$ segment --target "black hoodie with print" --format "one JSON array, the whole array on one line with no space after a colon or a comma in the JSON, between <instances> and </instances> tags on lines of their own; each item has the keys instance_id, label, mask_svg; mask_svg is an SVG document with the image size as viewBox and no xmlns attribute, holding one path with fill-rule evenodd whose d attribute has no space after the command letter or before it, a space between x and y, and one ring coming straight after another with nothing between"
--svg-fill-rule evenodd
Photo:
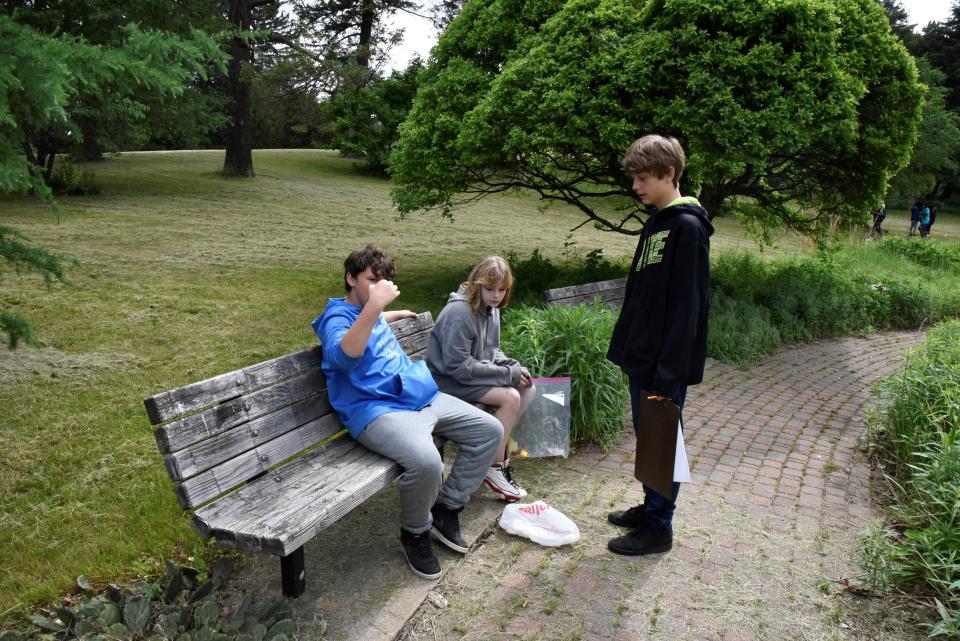
<instances>
[{"instance_id":1,"label":"black hoodie with print","mask_svg":"<svg viewBox=\"0 0 960 641\"><path fill-rule=\"evenodd\" d=\"M706 354L707 318L709 303L709 238L714 231L706 210L693 198L682 199L651 216L644 226L627 280L623 306L612 336L607 358L637 380L642 389L674 399L681 387L702 382Z\"/></svg>"}]
</instances>

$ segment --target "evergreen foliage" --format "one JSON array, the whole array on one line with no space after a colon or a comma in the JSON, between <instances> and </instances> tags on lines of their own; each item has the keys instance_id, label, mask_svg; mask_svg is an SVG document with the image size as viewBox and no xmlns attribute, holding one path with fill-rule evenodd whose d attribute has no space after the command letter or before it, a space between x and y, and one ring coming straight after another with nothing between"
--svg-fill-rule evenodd
<instances>
[{"instance_id":1,"label":"evergreen foliage","mask_svg":"<svg viewBox=\"0 0 960 641\"><path fill-rule=\"evenodd\" d=\"M422 62L416 58L405 70L393 72L388 78L375 79L365 86L355 87L346 87L323 106L330 121L331 144L345 154L358 158L358 165L363 171L386 176L389 154L394 144L399 126L407 116L415 94L419 75L423 68Z\"/></svg>"},{"instance_id":2,"label":"evergreen foliage","mask_svg":"<svg viewBox=\"0 0 960 641\"><path fill-rule=\"evenodd\" d=\"M170 96L178 95L195 74L203 73L206 61L219 59L220 53L215 43L202 32L195 31L190 38L182 38L129 25L123 28L123 45L112 47L91 44L82 38L68 35L48 36L5 15L0 16L0 89L0 193L34 193L52 203L52 193L48 181L53 173L58 141L82 139L83 131L77 123L74 108L79 96L90 93L110 94L126 114L142 118L145 108L136 98L144 92ZM10 227L0 227L0 258L13 266L16 272L31 270L41 273L48 285L53 281L65 282L64 272L65 259L33 245ZM29 323L13 311L5 310L0 330L6 334L11 349L21 340L32 344L37 340Z\"/></svg>"},{"instance_id":3,"label":"evergreen foliage","mask_svg":"<svg viewBox=\"0 0 960 641\"><path fill-rule=\"evenodd\" d=\"M921 113L922 91L913 60L892 32L881 7L873 0L750 2L744 0L674 1L583 0L527 2L516 0L473 0L441 36L391 158L395 202L401 214L434 206L449 214L460 204L490 193L516 188L532 190L548 201L564 201L579 207L590 222L611 230L634 233L643 213L618 162L628 144L640 134L654 131L678 136L691 159L681 190L697 195L714 214L732 197L747 196L760 205L752 210L763 225L787 225L811 235L843 220L858 220L884 195L889 178L907 163Z\"/></svg>"}]
</instances>

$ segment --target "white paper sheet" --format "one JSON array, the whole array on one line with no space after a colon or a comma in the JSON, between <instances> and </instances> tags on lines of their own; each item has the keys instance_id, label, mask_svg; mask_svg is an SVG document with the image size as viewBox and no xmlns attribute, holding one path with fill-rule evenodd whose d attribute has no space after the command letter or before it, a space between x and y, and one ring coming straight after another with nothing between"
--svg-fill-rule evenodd
<instances>
[{"instance_id":1,"label":"white paper sheet","mask_svg":"<svg viewBox=\"0 0 960 641\"><path fill-rule=\"evenodd\" d=\"M691 475L684 444L683 435L680 422L678 420L677 435L677 440L673 480L676 482L691 482Z\"/></svg>"}]
</instances>

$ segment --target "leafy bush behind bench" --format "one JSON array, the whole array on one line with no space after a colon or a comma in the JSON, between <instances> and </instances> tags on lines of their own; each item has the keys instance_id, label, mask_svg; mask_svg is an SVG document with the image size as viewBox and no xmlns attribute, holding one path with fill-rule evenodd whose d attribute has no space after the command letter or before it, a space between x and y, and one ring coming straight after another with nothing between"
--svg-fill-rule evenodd
<instances>
[{"instance_id":1,"label":"leafy bush behind bench","mask_svg":"<svg viewBox=\"0 0 960 641\"><path fill-rule=\"evenodd\" d=\"M960 247L898 238L868 245L849 246L769 262L745 253L720 254L713 260L708 355L728 363L746 363L756 360L782 344L896 328L918 328L926 321L960 315L960 265L950 257L960 254ZM625 418L627 393L624 378L604 357L617 314L600 305L561 308L515 307L507 310L504 319L503 351L526 365L537 376L571 376L574 397L572 435L577 441L590 441L607 447L613 444ZM523 282L556 285L560 274L574 283L622 276L625 269L595 253L594 265L585 260L559 267L536 251L527 259L512 258L518 289ZM540 304L532 289L525 289L521 299Z\"/></svg>"},{"instance_id":2,"label":"leafy bush behind bench","mask_svg":"<svg viewBox=\"0 0 960 641\"><path fill-rule=\"evenodd\" d=\"M535 377L571 376L571 441L576 442L594 442L605 448L611 447L619 434L628 397L625 377L619 368L606 360L606 352L617 314L598 302L588 305L541 307L521 306L507 309L501 340L504 352L524 364Z\"/></svg>"}]
</instances>

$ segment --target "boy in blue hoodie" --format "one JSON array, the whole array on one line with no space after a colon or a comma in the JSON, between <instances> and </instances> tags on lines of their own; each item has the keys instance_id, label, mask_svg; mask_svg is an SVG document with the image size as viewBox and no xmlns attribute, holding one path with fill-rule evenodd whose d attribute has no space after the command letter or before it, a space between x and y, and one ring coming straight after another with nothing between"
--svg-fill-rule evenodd
<instances>
[{"instance_id":1,"label":"boy in blue hoodie","mask_svg":"<svg viewBox=\"0 0 960 641\"><path fill-rule=\"evenodd\" d=\"M709 299L709 237L714 232L708 214L695 198L680 196L679 183L687 159L677 139L649 134L635 141L624 156L623 167L633 178L632 189L642 204L656 208L644 225L627 280L623 306L612 336L607 358L628 374L635 432L643 428L636 422L638 402L645 396L683 407L687 386L702 382L706 353L707 319ZM608 513L608 522L630 529L627 534L610 540L607 547L616 554L637 555L664 552L672 548L672 520L680 487L675 481L672 496L665 498L644 484L644 504Z\"/></svg>"},{"instance_id":2,"label":"boy in blue hoodie","mask_svg":"<svg viewBox=\"0 0 960 641\"><path fill-rule=\"evenodd\" d=\"M398 484L401 507L401 545L413 573L430 580L440 576L441 569L430 542L431 535L452 550L464 554L469 550L461 535L458 514L483 480L503 435L501 424L492 416L470 404L440 392L424 362L411 362L387 323L415 315L408 311L384 311L400 294L392 279L395 273L392 257L370 245L349 255L344 264L346 297L330 299L323 313L311 324L323 347L322 369L326 377L329 400L353 438L369 449L397 462L404 471ZM446 481L443 477L443 462L433 440L434 433L459 444L459 454Z\"/></svg>"}]
</instances>

